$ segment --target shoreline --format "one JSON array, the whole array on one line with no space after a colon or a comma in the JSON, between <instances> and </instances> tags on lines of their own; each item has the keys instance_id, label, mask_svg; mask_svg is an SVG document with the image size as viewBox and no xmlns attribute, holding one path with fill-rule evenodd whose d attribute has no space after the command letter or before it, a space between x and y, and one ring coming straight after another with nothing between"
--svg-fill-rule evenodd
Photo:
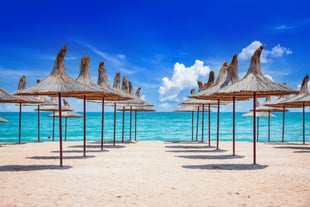
<instances>
[{"instance_id":1,"label":"shoreline","mask_svg":"<svg viewBox=\"0 0 310 207\"><path fill-rule=\"evenodd\" d=\"M100 144L92 142L87 143L86 157L83 157L83 142L63 142L64 151L63 158L64 167L59 168L59 142L48 142L0 145L0 173L1 179L0 192L1 206L114 206L258 206L309 206L310 182L310 147L309 142L305 145L293 143L257 143L257 165L252 165L252 142L236 142L236 156L232 156L231 142L220 142L220 151L204 143L152 141L140 141L136 143L118 144L114 147L109 143L104 143L104 151L100 151Z\"/></svg>"}]
</instances>

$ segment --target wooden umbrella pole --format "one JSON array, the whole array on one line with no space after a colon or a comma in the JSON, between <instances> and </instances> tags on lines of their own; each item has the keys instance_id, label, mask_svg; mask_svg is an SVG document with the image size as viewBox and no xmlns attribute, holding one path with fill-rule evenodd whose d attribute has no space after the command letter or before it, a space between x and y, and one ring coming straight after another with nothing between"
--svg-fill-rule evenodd
<instances>
[{"instance_id":1,"label":"wooden umbrella pole","mask_svg":"<svg viewBox=\"0 0 310 207\"><path fill-rule=\"evenodd\" d=\"M285 129L285 104L283 107L283 113L282 128L282 142L284 142L284 137L285 131L284 133Z\"/></svg>"},{"instance_id":2,"label":"wooden umbrella pole","mask_svg":"<svg viewBox=\"0 0 310 207\"><path fill-rule=\"evenodd\" d=\"M130 142L132 139L131 140L132 129L132 106L130 106L130 125L129 138Z\"/></svg>"},{"instance_id":3,"label":"wooden umbrella pole","mask_svg":"<svg viewBox=\"0 0 310 207\"><path fill-rule=\"evenodd\" d=\"M101 130L101 151L103 151L103 147L104 137L104 97L102 97L102 115Z\"/></svg>"},{"instance_id":4,"label":"wooden umbrella pole","mask_svg":"<svg viewBox=\"0 0 310 207\"><path fill-rule=\"evenodd\" d=\"M202 104L202 144L204 141L204 104Z\"/></svg>"},{"instance_id":5,"label":"wooden umbrella pole","mask_svg":"<svg viewBox=\"0 0 310 207\"><path fill-rule=\"evenodd\" d=\"M55 110L53 110L53 117L52 130L52 140L54 143L54 139L55 125Z\"/></svg>"},{"instance_id":6,"label":"wooden umbrella pole","mask_svg":"<svg viewBox=\"0 0 310 207\"><path fill-rule=\"evenodd\" d=\"M40 105L38 105L38 142L40 142Z\"/></svg>"},{"instance_id":7,"label":"wooden umbrella pole","mask_svg":"<svg viewBox=\"0 0 310 207\"><path fill-rule=\"evenodd\" d=\"M217 141L216 139L217 150L219 150L219 135L220 121L220 99L218 99L217 106L218 107L217 114Z\"/></svg>"},{"instance_id":8,"label":"wooden umbrella pole","mask_svg":"<svg viewBox=\"0 0 310 207\"><path fill-rule=\"evenodd\" d=\"M268 112L268 142L270 142L270 109Z\"/></svg>"},{"instance_id":9,"label":"wooden umbrella pole","mask_svg":"<svg viewBox=\"0 0 310 207\"><path fill-rule=\"evenodd\" d=\"M20 101L19 104L19 129L18 142L20 145L21 141L21 126L22 122L21 124L22 120L22 105Z\"/></svg>"},{"instance_id":10,"label":"wooden umbrella pole","mask_svg":"<svg viewBox=\"0 0 310 207\"><path fill-rule=\"evenodd\" d=\"M125 115L125 106L123 106L122 120L122 143L124 143L124 129Z\"/></svg>"},{"instance_id":11,"label":"wooden umbrella pole","mask_svg":"<svg viewBox=\"0 0 310 207\"><path fill-rule=\"evenodd\" d=\"M192 143L194 140L194 111L192 111Z\"/></svg>"},{"instance_id":12,"label":"wooden umbrella pole","mask_svg":"<svg viewBox=\"0 0 310 207\"><path fill-rule=\"evenodd\" d=\"M208 142L210 147L211 143L211 123L210 120L211 122L210 116L210 112L211 114L210 109L210 102L208 105Z\"/></svg>"},{"instance_id":13,"label":"wooden umbrella pole","mask_svg":"<svg viewBox=\"0 0 310 207\"><path fill-rule=\"evenodd\" d=\"M257 138L256 136L257 142L259 142L259 138L258 140L259 134L259 117L257 117Z\"/></svg>"},{"instance_id":14,"label":"wooden umbrella pole","mask_svg":"<svg viewBox=\"0 0 310 207\"><path fill-rule=\"evenodd\" d=\"M86 154L86 95L84 95L83 98L83 102L84 114L84 118L83 116L84 120L84 131L83 135L84 133L83 144L83 155L85 158Z\"/></svg>"},{"instance_id":15,"label":"wooden umbrella pole","mask_svg":"<svg viewBox=\"0 0 310 207\"><path fill-rule=\"evenodd\" d=\"M253 164L256 165L256 92L254 92L253 97Z\"/></svg>"},{"instance_id":16,"label":"wooden umbrella pole","mask_svg":"<svg viewBox=\"0 0 310 207\"><path fill-rule=\"evenodd\" d=\"M65 117L65 141L67 141L67 121L68 117Z\"/></svg>"},{"instance_id":17,"label":"wooden umbrella pole","mask_svg":"<svg viewBox=\"0 0 310 207\"><path fill-rule=\"evenodd\" d=\"M233 138L232 136L233 142L233 156L235 156L235 96L233 96L233 136L232 134Z\"/></svg>"},{"instance_id":18,"label":"wooden umbrella pole","mask_svg":"<svg viewBox=\"0 0 310 207\"><path fill-rule=\"evenodd\" d=\"M137 110L135 110L135 142L136 140L137 126Z\"/></svg>"},{"instance_id":19,"label":"wooden umbrella pole","mask_svg":"<svg viewBox=\"0 0 310 207\"><path fill-rule=\"evenodd\" d=\"M61 94L59 91L58 95L58 99L59 113L59 135L60 151L59 149L60 153L60 167L64 166L63 165L63 156L62 141L62 117L61 102Z\"/></svg>"},{"instance_id":20,"label":"wooden umbrella pole","mask_svg":"<svg viewBox=\"0 0 310 207\"><path fill-rule=\"evenodd\" d=\"M116 138L116 103L114 103L114 129L113 142L113 146L115 146Z\"/></svg>"},{"instance_id":21,"label":"wooden umbrella pole","mask_svg":"<svg viewBox=\"0 0 310 207\"><path fill-rule=\"evenodd\" d=\"M200 108L198 105L197 110L197 117L196 130L196 141L198 141L198 134L199 120L199 108Z\"/></svg>"},{"instance_id":22,"label":"wooden umbrella pole","mask_svg":"<svg viewBox=\"0 0 310 207\"><path fill-rule=\"evenodd\" d=\"M303 116L302 114L303 120L303 144L305 144L305 104L303 101L303 107L302 105L303 112Z\"/></svg>"}]
</instances>

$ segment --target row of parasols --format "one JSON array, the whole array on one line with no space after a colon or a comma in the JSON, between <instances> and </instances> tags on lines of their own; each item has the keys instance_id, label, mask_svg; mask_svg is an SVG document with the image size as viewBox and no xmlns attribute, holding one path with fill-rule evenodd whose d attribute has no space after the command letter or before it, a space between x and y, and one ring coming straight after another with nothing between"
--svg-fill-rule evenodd
<instances>
[{"instance_id":1,"label":"row of parasols","mask_svg":"<svg viewBox=\"0 0 310 207\"><path fill-rule=\"evenodd\" d=\"M307 74L303 79L300 91L296 91L284 84L276 83L263 75L260 63L260 56L265 46L259 46L251 57L251 61L246 75L241 79L239 81L238 70L238 59L237 54L233 56L231 63L225 62L222 66L216 81L214 81L214 72L210 71L209 80L205 83L198 81L199 90L197 94L193 88L188 99L179 104L180 105L175 111L181 112L184 111L192 112L192 140L194 140L194 111L197 111L197 117L196 140L198 140L198 129L199 109L202 113L202 141L204 141L204 112L206 111L210 112L212 106L213 107L217 108L217 130L216 145L219 150L220 106L222 104L227 104L232 102L232 111L233 115L232 122L232 129L233 155L235 155L235 102L238 101L248 100L253 98L253 108L247 115L253 116L253 164L256 164L256 144L257 140L256 125L256 116L265 115L269 117L271 116L270 112L283 112L282 139L284 142L284 129L285 111L289 108L302 108L303 132L303 144L305 144L305 107L310 105L310 96L308 90L308 83L309 77ZM262 98L266 97L267 101L261 106L258 105L257 98ZM208 130L208 141L210 146L210 114L209 112L208 121L209 125ZM268 139L270 141L270 120L269 118ZM270 96L280 96L277 100L271 100Z\"/></svg>"},{"instance_id":2,"label":"row of parasols","mask_svg":"<svg viewBox=\"0 0 310 207\"><path fill-rule=\"evenodd\" d=\"M22 105L30 104L34 104L38 106L38 124L40 119L39 114L42 106L44 110L55 111L59 113L52 116L59 116L59 138L60 166L63 166L62 133L62 119L63 115L70 115L71 110L67 103L66 103L64 107L60 104L63 97L67 97L83 99L83 156L86 156L86 101L98 102L102 104L102 119L101 150L103 150L104 132L104 105L114 105L114 134L113 145L115 145L116 135L116 105L122 105L118 110L123 111L123 118L125 111L130 111L130 117L132 121L132 112L135 111L135 118L138 111L154 111L153 106L140 98L140 92L141 88L138 88L136 94L133 93L133 88L132 83L127 81L126 77L124 75L122 82L122 89L120 86L120 73L116 73L113 86L114 87L110 87L106 73L106 69L103 62L100 61L98 73L98 80L97 84L91 80L88 67L90 61L90 57L82 57L79 76L75 80L67 75L64 62L64 58L67 51L67 47L66 45L62 47L57 55L52 72L44 79L25 89L26 81L24 75L21 79L17 90L14 95L7 93L4 89L0 88L0 103L18 103L20 110L19 122L21 125L21 109ZM47 101L43 96L49 96L54 97L51 101ZM19 143L20 141L20 134L21 127L19 127ZM55 103L59 105L55 108Z\"/></svg>"}]
</instances>

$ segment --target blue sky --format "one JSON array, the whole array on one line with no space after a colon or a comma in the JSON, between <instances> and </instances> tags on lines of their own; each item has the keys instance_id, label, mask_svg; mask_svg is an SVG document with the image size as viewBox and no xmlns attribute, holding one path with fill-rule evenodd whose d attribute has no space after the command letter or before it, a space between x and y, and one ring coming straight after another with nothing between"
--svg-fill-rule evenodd
<instances>
[{"instance_id":1,"label":"blue sky","mask_svg":"<svg viewBox=\"0 0 310 207\"><path fill-rule=\"evenodd\" d=\"M285 82L293 88L297 89L303 77L309 73L310 24L309 3L305 1L265 1L221 1L193 0L189 1L161 0L154 0L144 1L140 0L86 1L57 1L12 1L1 2L0 23L1 30L0 35L0 86L10 92L14 92L17 87L19 78L25 74L27 79L27 86L34 84L37 79L42 79L48 75L52 69L56 55L61 47L66 44L68 49L65 61L67 72L71 77L76 78L79 72L80 59L84 55L91 56L90 71L93 81L97 81L97 71L100 60L105 62L110 83L112 83L115 73L119 72L134 84L134 88L142 87L141 94L145 100L155 105L156 111L170 111L175 109L177 103L187 97L191 88L197 88L196 80L207 81L209 71L213 70L217 74L222 64L226 61L230 62L234 54L239 54L239 77L243 77L249 65L249 59L254 49L261 44L265 45L262 62L263 73L278 82ZM78 111L82 111L80 101L70 100L70 104ZM1 104L0 111L15 110L13 105ZM245 111L250 108L249 103L240 103L237 110ZM99 111L101 107L90 103L87 110L94 111ZM229 106L223 110L231 110Z\"/></svg>"}]
</instances>

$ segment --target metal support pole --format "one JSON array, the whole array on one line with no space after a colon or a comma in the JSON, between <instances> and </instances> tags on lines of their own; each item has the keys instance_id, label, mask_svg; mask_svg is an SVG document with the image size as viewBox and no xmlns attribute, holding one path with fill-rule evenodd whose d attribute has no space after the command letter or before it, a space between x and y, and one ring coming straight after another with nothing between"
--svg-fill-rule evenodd
<instances>
[{"instance_id":1,"label":"metal support pole","mask_svg":"<svg viewBox=\"0 0 310 207\"><path fill-rule=\"evenodd\" d=\"M282 142L284 142L285 127L285 106L283 106L283 118L282 122L283 120L282 125Z\"/></svg>"},{"instance_id":2,"label":"metal support pole","mask_svg":"<svg viewBox=\"0 0 310 207\"><path fill-rule=\"evenodd\" d=\"M19 102L19 128L18 141L19 145L21 142L21 132L22 118L22 104L23 103Z\"/></svg>"},{"instance_id":3,"label":"metal support pole","mask_svg":"<svg viewBox=\"0 0 310 207\"><path fill-rule=\"evenodd\" d=\"M122 121L122 143L124 143L124 132L125 118L125 106L123 106Z\"/></svg>"},{"instance_id":4,"label":"metal support pole","mask_svg":"<svg viewBox=\"0 0 310 207\"><path fill-rule=\"evenodd\" d=\"M305 104L303 101L303 108L302 106L303 110L303 116L302 114L303 120L303 144L305 144Z\"/></svg>"},{"instance_id":5,"label":"metal support pole","mask_svg":"<svg viewBox=\"0 0 310 207\"><path fill-rule=\"evenodd\" d=\"M59 113L59 135L60 151L59 149L60 153L60 167L64 166L63 165L63 156L62 141L62 117L61 102L61 94L59 91L58 95L58 99Z\"/></svg>"},{"instance_id":6,"label":"metal support pole","mask_svg":"<svg viewBox=\"0 0 310 207\"><path fill-rule=\"evenodd\" d=\"M202 144L204 141L204 109L205 105L203 103L202 105Z\"/></svg>"},{"instance_id":7,"label":"metal support pole","mask_svg":"<svg viewBox=\"0 0 310 207\"><path fill-rule=\"evenodd\" d=\"M232 134L233 138L232 136L233 144L233 156L235 156L235 96L233 96L233 136Z\"/></svg>"},{"instance_id":8,"label":"metal support pole","mask_svg":"<svg viewBox=\"0 0 310 207\"><path fill-rule=\"evenodd\" d=\"M135 142L136 140L137 126L137 110L135 110Z\"/></svg>"},{"instance_id":9,"label":"metal support pole","mask_svg":"<svg viewBox=\"0 0 310 207\"><path fill-rule=\"evenodd\" d=\"M113 142L113 146L115 146L116 140L116 103L114 103L114 129Z\"/></svg>"},{"instance_id":10,"label":"metal support pole","mask_svg":"<svg viewBox=\"0 0 310 207\"><path fill-rule=\"evenodd\" d=\"M268 142L270 142L270 109L268 112Z\"/></svg>"},{"instance_id":11,"label":"metal support pole","mask_svg":"<svg viewBox=\"0 0 310 207\"><path fill-rule=\"evenodd\" d=\"M253 164L256 165L256 92L254 92L253 97Z\"/></svg>"},{"instance_id":12,"label":"metal support pole","mask_svg":"<svg viewBox=\"0 0 310 207\"><path fill-rule=\"evenodd\" d=\"M83 116L84 120L84 132L83 147L83 156L86 157L86 95L84 95L83 98L83 102L84 114L84 118Z\"/></svg>"},{"instance_id":13,"label":"metal support pole","mask_svg":"<svg viewBox=\"0 0 310 207\"><path fill-rule=\"evenodd\" d=\"M194 111L190 112L192 113L192 143L194 140Z\"/></svg>"},{"instance_id":14,"label":"metal support pole","mask_svg":"<svg viewBox=\"0 0 310 207\"><path fill-rule=\"evenodd\" d=\"M38 142L40 142L40 105L37 106L38 112L37 111L38 114Z\"/></svg>"},{"instance_id":15,"label":"metal support pole","mask_svg":"<svg viewBox=\"0 0 310 207\"><path fill-rule=\"evenodd\" d=\"M219 149L219 135L220 121L220 99L218 99L217 106L218 106L217 115L217 134L216 147L218 151Z\"/></svg>"},{"instance_id":16,"label":"metal support pole","mask_svg":"<svg viewBox=\"0 0 310 207\"><path fill-rule=\"evenodd\" d=\"M55 110L53 110L53 117L52 130L52 141L54 142L55 128Z\"/></svg>"},{"instance_id":17,"label":"metal support pole","mask_svg":"<svg viewBox=\"0 0 310 207\"><path fill-rule=\"evenodd\" d=\"M132 132L132 106L130 106L130 125L129 138L130 142L132 140L131 136Z\"/></svg>"},{"instance_id":18,"label":"metal support pole","mask_svg":"<svg viewBox=\"0 0 310 207\"><path fill-rule=\"evenodd\" d=\"M208 107L208 142L210 147L211 143L211 121L210 114L211 116L210 112L211 114L210 104L209 102Z\"/></svg>"},{"instance_id":19,"label":"metal support pole","mask_svg":"<svg viewBox=\"0 0 310 207\"><path fill-rule=\"evenodd\" d=\"M102 97L102 115L101 130L101 151L103 151L103 147L104 137L104 97Z\"/></svg>"},{"instance_id":20,"label":"metal support pole","mask_svg":"<svg viewBox=\"0 0 310 207\"><path fill-rule=\"evenodd\" d=\"M198 141L198 135L199 121L199 108L200 108L198 105L197 110L197 117L196 130L196 141Z\"/></svg>"}]
</instances>

